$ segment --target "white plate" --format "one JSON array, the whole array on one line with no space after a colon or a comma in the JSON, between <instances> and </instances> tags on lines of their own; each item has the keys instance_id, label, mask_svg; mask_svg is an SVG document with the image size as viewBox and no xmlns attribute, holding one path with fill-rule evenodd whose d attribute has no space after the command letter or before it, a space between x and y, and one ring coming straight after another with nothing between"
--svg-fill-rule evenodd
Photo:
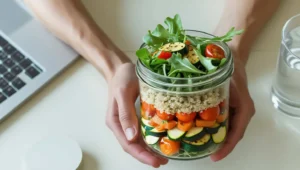
<instances>
[{"instance_id":1,"label":"white plate","mask_svg":"<svg viewBox=\"0 0 300 170\"><path fill-rule=\"evenodd\" d=\"M25 154L24 161L25 170L76 170L80 166L82 159L82 152L80 146L74 141L66 137L50 137L45 139L44 139L36 144Z\"/></svg>"}]
</instances>

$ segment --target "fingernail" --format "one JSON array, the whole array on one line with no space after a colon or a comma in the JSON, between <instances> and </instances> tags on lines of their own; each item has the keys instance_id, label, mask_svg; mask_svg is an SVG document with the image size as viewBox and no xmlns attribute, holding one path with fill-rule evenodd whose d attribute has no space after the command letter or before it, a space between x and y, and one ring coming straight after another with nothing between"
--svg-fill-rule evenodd
<instances>
[{"instance_id":1,"label":"fingernail","mask_svg":"<svg viewBox=\"0 0 300 170\"><path fill-rule=\"evenodd\" d=\"M127 128L125 131L125 133L127 140L132 140L134 138L135 134L135 129L133 128Z\"/></svg>"}]
</instances>

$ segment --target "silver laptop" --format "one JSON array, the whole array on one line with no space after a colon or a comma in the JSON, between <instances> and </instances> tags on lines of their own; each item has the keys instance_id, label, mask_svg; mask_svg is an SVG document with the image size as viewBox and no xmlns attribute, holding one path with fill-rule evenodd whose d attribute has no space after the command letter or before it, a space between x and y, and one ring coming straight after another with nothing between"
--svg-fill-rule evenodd
<instances>
[{"instance_id":1,"label":"silver laptop","mask_svg":"<svg viewBox=\"0 0 300 170\"><path fill-rule=\"evenodd\" d=\"M65 68L77 58L78 54L68 46L56 38L41 25L22 4L22 1L14 0L0 0L0 120L2 120L27 99L51 79Z\"/></svg>"}]
</instances>

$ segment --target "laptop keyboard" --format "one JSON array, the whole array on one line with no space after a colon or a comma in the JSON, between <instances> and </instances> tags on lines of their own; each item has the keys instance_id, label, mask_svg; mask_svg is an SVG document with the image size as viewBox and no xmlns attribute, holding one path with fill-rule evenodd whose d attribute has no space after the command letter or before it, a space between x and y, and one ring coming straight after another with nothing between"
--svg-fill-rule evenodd
<instances>
[{"instance_id":1,"label":"laptop keyboard","mask_svg":"<svg viewBox=\"0 0 300 170\"><path fill-rule=\"evenodd\" d=\"M7 100L10 97L14 95L20 90L24 87L26 86L26 82L19 76L23 73L30 79L34 79L41 74L42 70L37 66L35 62L25 56L19 51L16 48L0 35L0 104Z\"/></svg>"}]
</instances>

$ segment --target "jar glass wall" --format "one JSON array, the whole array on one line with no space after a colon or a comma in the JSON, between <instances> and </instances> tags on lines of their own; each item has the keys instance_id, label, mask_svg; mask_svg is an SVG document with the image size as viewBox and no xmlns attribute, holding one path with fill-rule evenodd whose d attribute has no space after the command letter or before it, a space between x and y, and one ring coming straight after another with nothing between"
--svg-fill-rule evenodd
<instances>
[{"instance_id":1,"label":"jar glass wall","mask_svg":"<svg viewBox=\"0 0 300 170\"><path fill-rule=\"evenodd\" d=\"M202 158L210 155L218 150L226 139L228 127L229 108L228 106L230 77L233 71L233 61L229 47L225 43L215 42L224 50L227 59L224 65L215 72L201 77L185 78L178 78L162 76L149 70L138 60L136 70L139 79L140 87L141 109L141 131L144 141L153 151L158 153L163 156L173 159L177 159L186 160ZM189 35L207 37L213 36L199 31L185 31Z\"/></svg>"}]
</instances>

